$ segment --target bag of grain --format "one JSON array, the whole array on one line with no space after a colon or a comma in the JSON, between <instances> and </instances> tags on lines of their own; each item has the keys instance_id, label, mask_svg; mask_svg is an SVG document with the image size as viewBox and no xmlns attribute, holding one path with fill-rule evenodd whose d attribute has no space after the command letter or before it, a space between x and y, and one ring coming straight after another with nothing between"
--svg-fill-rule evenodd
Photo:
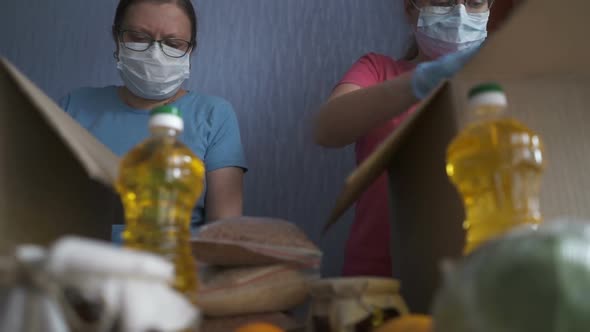
<instances>
[{"instance_id":1,"label":"bag of grain","mask_svg":"<svg viewBox=\"0 0 590 332\"><path fill-rule=\"evenodd\" d=\"M201 283L197 301L198 306L205 315L212 317L222 317L283 311L291 309L301 304L307 299L310 281L317 279L318 275L310 271L292 266L278 265L260 267L220 268L208 267L200 269Z\"/></svg>"},{"instance_id":2,"label":"bag of grain","mask_svg":"<svg viewBox=\"0 0 590 332\"><path fill-rule=\"evenodd\" d=\"M297 226L289 222L278 219L254 217L238 217L212 223L202 228L191 241L194 256L200 262L212 265L223 266L257 266L281 263L296 264L311 268L318 268L321 262L322 253Z\"/></svg>"}]
</instances>

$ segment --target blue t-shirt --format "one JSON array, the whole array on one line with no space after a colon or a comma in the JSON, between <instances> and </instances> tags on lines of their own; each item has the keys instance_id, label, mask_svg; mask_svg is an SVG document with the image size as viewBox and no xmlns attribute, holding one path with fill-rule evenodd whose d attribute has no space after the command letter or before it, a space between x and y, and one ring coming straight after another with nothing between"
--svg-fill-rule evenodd
<instances>
[{"instance_id":1,"label":"blue t-shirt","mask_svg":"<svg viewBox=\"0 0 590 332\"><path fill-rule=\"evenodd\" d=\"M230 103L220 98L202 95L193 92L189 92L171 104L179 108L183 114L184 130L180 137L181 141L189 147L198 157L202 159L208 172L227 167L237 167L247 170L237 119ZM148 124L149 120L149 111L133 109L124 103L118 95L118 87L114 86L100 88L83 88L75 90L60 100L60 105L64 110L117 155L122 156L149 136ZM203 194L193 211L192 220L192 226L201 225L205 219L205 194ZM123 226L117 226L112 229L114 242L120 242L120 232Z\"/></svg>"}]
</instances>

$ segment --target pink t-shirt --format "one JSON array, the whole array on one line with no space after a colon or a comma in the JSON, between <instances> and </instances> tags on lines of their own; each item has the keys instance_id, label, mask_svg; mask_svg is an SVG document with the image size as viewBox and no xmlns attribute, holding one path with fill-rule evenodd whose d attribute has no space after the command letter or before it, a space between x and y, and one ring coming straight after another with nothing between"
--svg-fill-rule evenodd
<instances>
[{"instance_id":1,"label":"pink t-shirt","mask_svg":"<svg viewBox=\"0 0 590 332\"><path fill-rule=\"evenodd\" d=\"M390 238L388 178L385 172L364 192L356 203L355 219L346 245L343 275L348 276L392 276L392 267L389 242ZM371 53L359 59L346 74L339 84L354 84L364 88L372 86L394 78L406 72L414 69L415 65L406 61L397 61L387 56ZM357 165L362 163L399 125L413 108L366 134L357 141L355 148Z\"/></svg>"}]
</instances>

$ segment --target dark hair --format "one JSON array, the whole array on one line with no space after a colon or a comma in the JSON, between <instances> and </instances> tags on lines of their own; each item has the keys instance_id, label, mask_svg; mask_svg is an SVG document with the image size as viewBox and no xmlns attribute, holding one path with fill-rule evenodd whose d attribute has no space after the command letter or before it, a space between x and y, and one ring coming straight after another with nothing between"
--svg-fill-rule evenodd
<instances>
[{"instance_id":1,"label":"dark hair","mask_svg":"<svg viewBox=\"0 0 590 332\"><path fill-rule=\"evenodd\" d=\"M409 44L405 54L402 59L406 61L410 61L416 58L419 54L419 47L416 39L414 35L412 35L412 39ZM408 15L409 11L413 11L417 10L416 7L414 0L410 0L406 1L403 1L404 10L406 15Z\"/></svg>"},{"instance_id":2,"label":"dark hair","mask_svg":"<svg viewBox=\"0 0 590 332\"><path fill-rule=\"evenodd\" d=\"M412 37L412 39L408 48L403 58L402 59L406 61L410 61L416 58L419 54L419 47L415 37Z\"/></svg>"},{"instance_id":3,"label":"dark hair","mask_svg":"<svg viewBox=\"0 0 590 332\"><path fill-rule=\"evenodd\" d=\"M196 48L197 42L197 32L198 24L196 12L191 0L120 0L116 10L113 28L113 34L116 40L120 28L121 28L128 9L131 5L143 2L149 2L161 4L170 3L176 4L180 8L183 10L188 17L191 23L191 30L192 34L190 42L193 49Z\"/></svg>"}]
</instances>

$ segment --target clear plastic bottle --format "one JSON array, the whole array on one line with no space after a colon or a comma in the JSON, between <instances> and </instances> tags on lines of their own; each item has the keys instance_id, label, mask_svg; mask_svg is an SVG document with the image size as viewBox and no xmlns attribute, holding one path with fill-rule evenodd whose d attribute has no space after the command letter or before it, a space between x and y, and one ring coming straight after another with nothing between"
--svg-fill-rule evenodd
<instances>
[{"instance_id":1,"label":"clear plastic bottle","mask_svg":"<svg viewBox=\"0 0 590 332\"><path fill-rule=\"evenodd\" d=\"M169 106L164 106L152 110L149 126L152 135L123 157L116 186L124 205L126 221L126 229L123 235L125 246L158 254L173 262L175 269L175 287L186 295L194 303L198 285L196 267L190 245L190 222L193 209L198 199L203 194L205 169L203 162L177 138L183 129L183 121L179 109Z\"/></svg>"},{"instance_id":2,"label":"clear plastic bottle","mask_svg":"<svg viewBox=\"0 0 590 332\"><path fill-rule=\"evenodd\" d=\"M448 147L446 172L463 198L466 216L464 224L467 237L464 253L467 254L484 242L500 235L518 225L529 225L533 228L542 221L539 203L539 195L542 174L544 170L544 157L542 141L537 134L520 122L505 115L507 107L507 98L501 86L493 82L476 86L469 92L469 103L472 113L476 119L457 135Z\"/></svg>"}]
</instances>

